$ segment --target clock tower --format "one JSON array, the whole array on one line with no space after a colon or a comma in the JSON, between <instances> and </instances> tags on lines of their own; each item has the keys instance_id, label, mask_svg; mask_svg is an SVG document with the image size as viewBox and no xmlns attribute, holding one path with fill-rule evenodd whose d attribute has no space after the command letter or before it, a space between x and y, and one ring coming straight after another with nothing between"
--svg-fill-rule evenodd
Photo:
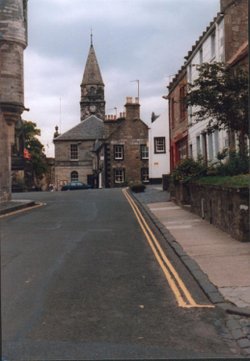
<instances>
[{"instance_id":1,"label":"clock tower","mask_svg":"<svg viewBox=\"0 0 250 361\"><path fill-rule=\"evenodd\" d=\"M93 45L92 34L91 35L91 42L89 52L86 63L85 67L82 81L81 86L81 99L80 103L81 115L81 122L87 118L92 115L94 115L103 120L104 120L105 116L105 108L104 89L104 85Z\"/></svg>"}]
</instances>

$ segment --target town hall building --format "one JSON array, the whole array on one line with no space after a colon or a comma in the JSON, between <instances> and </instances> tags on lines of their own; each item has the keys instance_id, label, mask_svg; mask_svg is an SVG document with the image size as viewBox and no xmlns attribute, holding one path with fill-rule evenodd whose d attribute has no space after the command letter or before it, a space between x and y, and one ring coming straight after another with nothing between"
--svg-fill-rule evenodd
<instances>
[{"instance_id":1,"label":"town hall building","mask_svg":"<svg viewBox=\"0 0 250 361\"><path fill-rule=\"evenodd\" d=\"M71 129L60 135L57 127L54 135L55 153L55 185L58 190L66 183L73 181L78 181L87 183L94 188L111 187L118 187L127 185L134 182L148 182L149 177L148 170L148 127L140 118L140 106L138 98L126 97L125 112L120 113L119 117L107 115L105 113L105 101L104 84L94 48L91 35L91 42L82 80L81 89L80 111L81 115L80 123Z\"/></svg>"}]
</instances>

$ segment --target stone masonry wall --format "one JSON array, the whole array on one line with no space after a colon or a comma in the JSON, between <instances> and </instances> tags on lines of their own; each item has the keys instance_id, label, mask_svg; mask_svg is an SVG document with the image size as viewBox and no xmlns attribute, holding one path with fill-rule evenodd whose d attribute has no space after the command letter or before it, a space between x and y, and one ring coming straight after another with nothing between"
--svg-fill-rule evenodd
<instances>
[{"instance_id":1,"label":"stone masonry wall","mask_svg":"<svg viewBox=\"0 0 250 361\"><path fill-rule=\"evenodd\" d=\"M1 159L0 163L1 167L0 174L0 203L6 201L10 200L10 181L9 170L8 143L8 130L7 128L8 126L6 122L0 109L0 159Z\"/></svg>"},{"instance_id":2,"label":"stone masonry wall","mask_svg":"<svg viewBox=\"0 0 250 361\"><path fill-rule=\"evenodd\" d=\"M227 62L237 51L240 47L248 38L248 0L221 0L221 10L224 14L225 38L225 61Z\"/></svg>"},{"instance_id":3,"label":"stone masonry wall","mask_svg":"<svg viewBox=\"0 0 250 361\"><path fill-rule=\"evenodd\" d=\"M248 188L234 188L214 186L192 184L186 185L180 185L182 184L176 186L175 196L177 203L183 204L188 203L191 205L191 211L228 233L237 240L245 242L250 241L249 228L249 192Z\"/></svg>"}]
</instances>

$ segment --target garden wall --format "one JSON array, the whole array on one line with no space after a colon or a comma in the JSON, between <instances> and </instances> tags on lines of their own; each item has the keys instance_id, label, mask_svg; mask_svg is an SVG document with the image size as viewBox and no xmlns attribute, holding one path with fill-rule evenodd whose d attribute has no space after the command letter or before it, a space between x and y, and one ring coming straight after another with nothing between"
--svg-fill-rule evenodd
<instances>
[{"instance_id":1,"label":"garden wall","mask_svg":"<svg viewBox=\"0 0 250 361\"><path fill-rule=\"evenodd\" d=\"M190 184L179 184L175 186L175 198L177 203L182 204L191 204L191 211L229 234L234 238L240 241L246 242L250 242L249 225L249 188L234 188L206 185Z\"/></svg>"}]
</instances>

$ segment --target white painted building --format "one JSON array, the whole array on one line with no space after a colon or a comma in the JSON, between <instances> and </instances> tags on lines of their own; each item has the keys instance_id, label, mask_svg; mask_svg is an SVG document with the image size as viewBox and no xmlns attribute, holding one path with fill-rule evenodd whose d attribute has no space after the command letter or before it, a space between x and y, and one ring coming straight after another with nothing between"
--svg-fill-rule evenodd
<instances>
[{"instance_id":1,"label":"white painted building","mask_svg":"<svg viewBox=\"0 0 250 361\"><path fill-rule=\"evenodd\" d=\"M149 126L149 138L148 142L149 150L149 179L151 183L160 183L162 180L162 174L169 174L170 170L169 155L169 136L168 115L167 111L158 116L158 117L152 114L151 122Z\"/></svg>"},{"instance_id":2,"label":"white painted building","mask_svg":"<svg viewBox=\"0 0 250 361\"><path fill-rule=\"evenodd\" d=\"M192 83L198 76L197 65L204 63L222 62L225 60L224 33L224 19L222 14L218 14L218 15L202 34L186 57L187 61L186 63L187 71L188 83ZM188 111L189 134L188 137L188 150L189 156L196 159L200 156L209 162L213 162L217 161L217 155L218 151L221 151L228 146L228 135L227 131L216 131L211 134L207 134L206 129L209 120L205 120L197 123L192 119L192 115L195 111L195 107L189 106Z\"/></svg>"}]
</instances>

